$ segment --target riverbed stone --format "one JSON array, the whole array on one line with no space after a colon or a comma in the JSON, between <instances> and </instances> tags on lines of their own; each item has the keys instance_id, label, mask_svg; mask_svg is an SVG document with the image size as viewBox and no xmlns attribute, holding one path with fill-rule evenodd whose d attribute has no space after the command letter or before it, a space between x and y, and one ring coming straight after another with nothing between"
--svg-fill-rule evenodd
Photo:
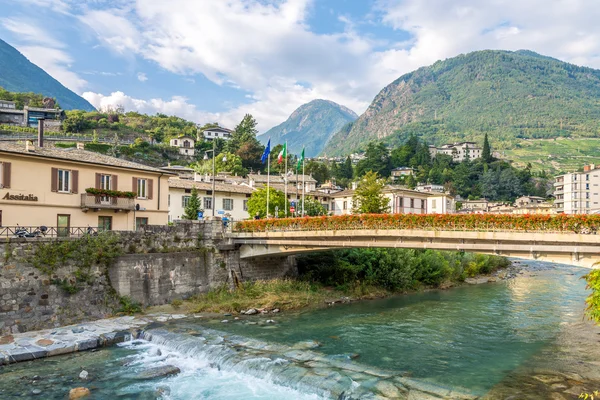
<instances>
[{"instance_id":1,"label":"riverbed stone","mask_svg":"<svg viewBox=\"0 0 600 400\"><path fill-rule=\"evenodd\" d=\"M245 312L245 315L253 315L258 314L258 310L257 310L253 308L250 309Z\"/></svg>"},{"instance_id":2,"label":"riverbed stone","mask_svg":"<svg viewBox=\"0 0 600 400\"><path fill-rule=\"evenodd\" d=\"M54 341L50 339L40 339L35 342L38 346L46 347L51 345L54 344Z\"/></svg>"},{"instance_id":3,"label":"riverbed stone","mask_svg":"<svg viewBox=\"0 0 600 400\"><path fill-rule=\"evenodd\" d=\"M91 393L89 389L84 387L78 387L70 390L69 395L69 400L74 400L89 396Z\"/></svg>"},{"instance_id":4,"label":"riverbed stone","mask_svg":"<svg viewBox=\"0 0 600 400\"><path fill-rule=\"evenodd\" d=\"M178 367L171 365L166 365L148 369L140 372L138 375L138 379L151 379L173 375L180 373L180 369Z\"/></svg>"}]
</instances>

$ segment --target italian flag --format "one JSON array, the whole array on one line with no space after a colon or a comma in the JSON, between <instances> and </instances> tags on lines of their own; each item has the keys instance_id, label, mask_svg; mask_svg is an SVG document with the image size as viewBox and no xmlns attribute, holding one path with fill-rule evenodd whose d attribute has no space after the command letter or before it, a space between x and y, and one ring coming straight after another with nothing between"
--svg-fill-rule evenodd
<instances>
[{"instance_id":1,"label":"italian flag","mask_svg":"<svg viewBox=\"0 0 600 400\"><path fill-rule=\"evenodd\" d=\"M284 144L282 149L278 155L278 158L277 161L279 165L287 156L287 142Z\"/></svg>"}]
</instances>

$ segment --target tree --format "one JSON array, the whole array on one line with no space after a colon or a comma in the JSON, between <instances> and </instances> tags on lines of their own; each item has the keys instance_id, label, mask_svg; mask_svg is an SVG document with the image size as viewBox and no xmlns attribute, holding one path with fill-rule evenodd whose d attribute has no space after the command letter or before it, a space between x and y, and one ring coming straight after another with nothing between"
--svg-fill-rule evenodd
<instances>
[{"instance_id":1,"label":"tree","mask_svg":"<svg viewBox=\"0 0 600 400\"><path fill-rule=\"evenodd\" d=\"M341 166L340 171L340 178L352 179L353 175L353 167L352 162L350 157L349 155Z\"/></svg>"},{"instance_id":2,"label":"tree","mask_svg":"<svg viewBox=\"0 0 600 400\"><path fill-rule=\"evenodd\" d=\"M257 214L262 218L266 218L267 187L260 188L262 189L254 191L248 201L248 212L251 217L255 216ZM279 211L280 216L284 214L285 200L284 192L271 188L269 189L269 213L271 217L275 216L276 206Z\"/></svg>"},{"instance_id":3,"label":"tree","mask_svg":"<svg viewBox=\"0 0 600 400\"><path fill-rule=\"evenodd\" d=\"M215 173L224 172L228 172L235 175L244 175L248 172L243 167L241 158L234 154L225 152L217 155L215 162ZM190 165L195 171L201 174L212 174L212 165L213 161L212 158L207 160L202 160ZM226 161L223 161L224 157Z\"/></svg>"},{"instance_id":4,"label":"tree","mask_svg":"<svg viewBox=\"0 0 600 400\"><path fill-rule=\"evenodd\" d=\"M313 198L305 198L304 205L304 209L305 215L310 216L322 216L327 214L327 212L321 203ZM301 198L296 206L296 211L301 211L302 203Z\"/></svg>"},{"instance_id":5,"label":"tree","mask_svg":"<svg viewBox=\"0 0 600 400\"><path fill-rule=\"evenodd\" d=\"M377 142L370 142L365 153L365 158L359 161L356 170L357 177L363 176L366 172L371 171L376 173L384 177L389 177L391 170L391 159L387 148L383 142L375 143Z\"/></svg>"},{"instance_id":6,"label":"tree","mask_svg":"<svg viewBox=\"0 0 600 400\"><path fill-rule=\"evenodd\" d=\"M360 182L353 196L353 213L359 214L368 213L381 214L389 211L389 199L385 197L382 191L385 185L382 179L374 171L369 171L364 176Z\"/></svg>"},{"instance_id":7,"label":"tree","mask_svg":"<svg viewBox=\"0 0 600 400\"><path fill-rule=\"evenodd\" d=\"M331 174L329 168L325 163L312 160L305 164L305 173L312 176L316 180L318 184L322 184L331 178Z\"/></svg>"},{"instance_id":8,"label":"tree","mask_svg":"<svg viewBox=\"0 0 600 400\"><path fill-rule=\"evenodd\" d=\"M486 133L485 133L483 146L482 153L482 159L487 163L491 162L492 161L492 157L491 150L488 138L488 134Z\"/></svg>"},{"instance_id":9,"label":"tree","mask_svg":"<svg viewBox=\"0 0 600 400\"><path fill-rule=\"evenodd\" d=\"M198 220L198 212L201 211L201 202L198 193L197 189L192 187L190 198L186 207L184 211L183 219L190 220Z\"/></svg>"},{"instance_id":10,"label":"tree","mask_svg":"<svg viewBox=\"0 0 600 400\"><path fill-rule=\"evenodd\" d=\"M236 126L234 131L224 147L226 151L237 155L241 158L243 167L247 169L257 170L261 169L262 165L260 159L264 151L264 146L260 143L256 137L257 131L256 127L257 123L255 119L250 114L246 114L240 123Z\"/></svg>"}]
</instances>

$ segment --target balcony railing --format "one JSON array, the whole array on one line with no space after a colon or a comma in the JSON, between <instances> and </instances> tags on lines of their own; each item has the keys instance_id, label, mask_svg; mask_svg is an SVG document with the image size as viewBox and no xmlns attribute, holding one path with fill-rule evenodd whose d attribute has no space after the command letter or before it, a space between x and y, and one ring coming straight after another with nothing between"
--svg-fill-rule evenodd
<instances>
[{"instance_id":1,"label":"balcony railing","mask_svg":"<svg viewBox=\"0 0 600 400\"><path fill-rule=\"evenodd\" d=\"M97 195L93 195L85 193L81 195L81 208L85 211L89 210L110 209L118 210L131 211L135 209L135 200L131 198L112 197Z\"/></svg>"}]
</instances>

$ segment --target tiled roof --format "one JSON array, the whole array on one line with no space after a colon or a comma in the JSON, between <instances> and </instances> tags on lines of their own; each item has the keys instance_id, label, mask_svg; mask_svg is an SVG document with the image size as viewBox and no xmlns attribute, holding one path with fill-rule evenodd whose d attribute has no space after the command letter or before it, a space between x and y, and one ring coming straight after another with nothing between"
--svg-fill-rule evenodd
<instances>
[{"instance_id":1,"label":"tiled roof","mask_svg":"<svg viewBox=\"0 0 600 400\"><path fill-rule=\"evenodd\" d=\"M169 178L169 187L172 188L190 189L195 188L199 190L212 190L212 183L206 182L200 182L191 180L175 178ZM224 184L215 182L215 191L220 192L235 193L250 194L255 190L248 186L244 185Z\"/></svg>"},{"instance_id":2,"label":"tiled roof","mask_svg":"<svg viewBox=\"0 0 600 400\"><path fill-rule=\"evenodd\" d=\"M343 190L343 191L332 194L331 193L331 197L337 198L340 197L349 197L353 196L355 191L350 189L346 189L348 190Z\"/></svg>"},{"instance_id":3,"label":"tiled roof","mask_svg":"<svg viewBox=\"0 0 600 400\"><path fill-rule=\"evenodd\" d=\"M119 168L123 168L140 170L163 174L173 174L160 169L94 152L72 148L65 149L49 147L41 147L33 146L33 151L27 151L26 147L24 143L5 142L0 142L0 153L5 152L5 153L20 154L35 157L57 159L67 161L91 164L101 165Z\"/></svg>"}]
</instances>

